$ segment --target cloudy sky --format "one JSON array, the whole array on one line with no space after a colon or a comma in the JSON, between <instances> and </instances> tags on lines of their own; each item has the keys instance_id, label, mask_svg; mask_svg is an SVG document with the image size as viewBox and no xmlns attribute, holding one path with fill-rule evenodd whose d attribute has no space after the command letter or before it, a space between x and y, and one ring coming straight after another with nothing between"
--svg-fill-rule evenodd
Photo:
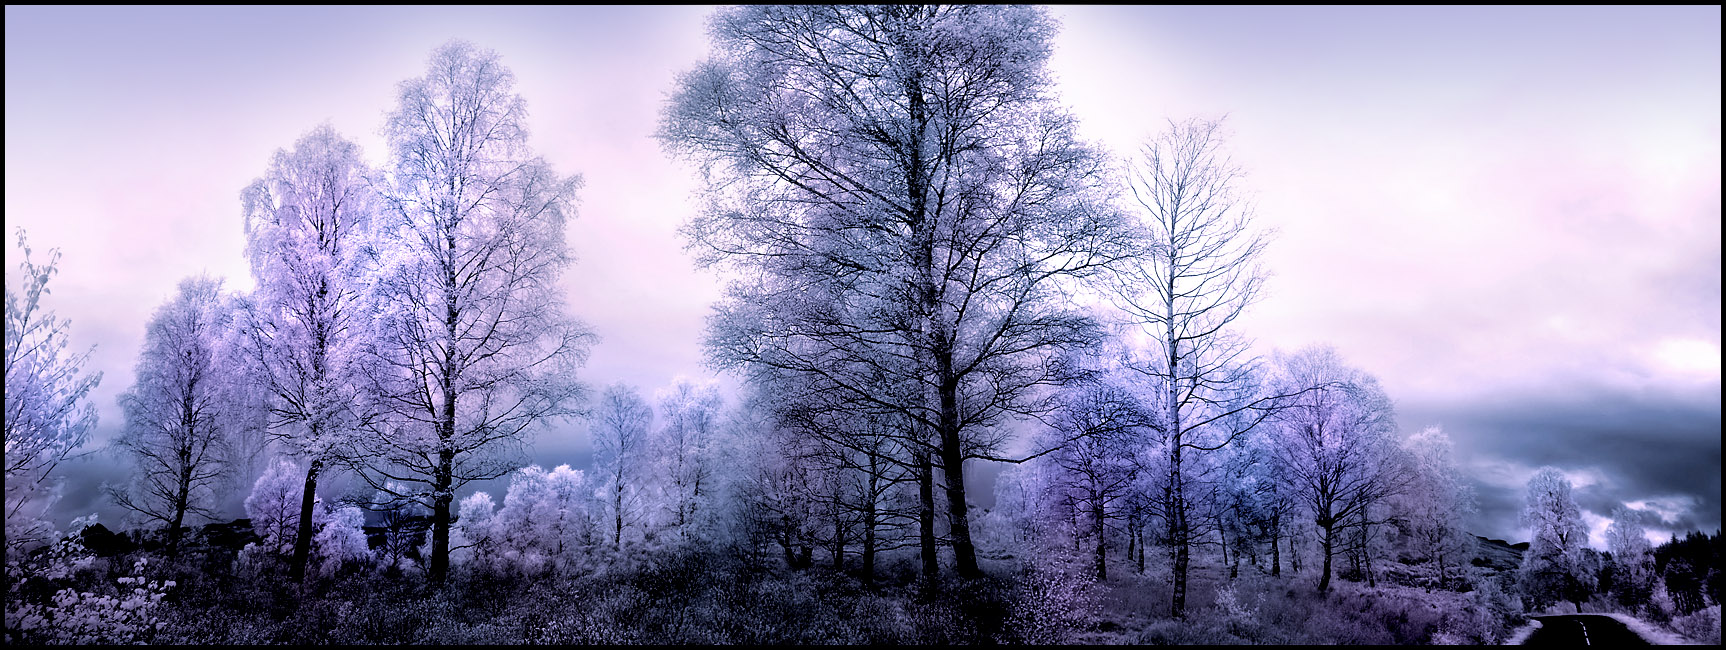
<instances>
[{"instance_id":1,"label":"cloudy sky","mask_svg":"<svg viewBox=\"0 0 1726 650\"><path fill-rule=\"evenodd\" d=\"M1569 473L1599 545L1609 512L1623 502L1660 515L1656 532L1720 527L1720 61L1720 8L1275 8L1059 7L1049 10L1064 24L1051 62L1063 100L1080 118L1085 135L1122 154L1173 118L1227 116L1235 161L1246 169L1260 225L1278 231L1265 261L1274 273L1269 294L1240 324L1263 351L1326 342L1383 381L1408 432L1436 423L1451 434L1482 501L1473 532L1516 541L1523 484L1543 464ZM48 306L71 320L74 347L93 346L102 441L120 427L115 396L127 387L148 316L186 275L207 271L247 290L238 196L276 151L324 120L360 143L375 163L385 151L378 131L399 81L422 74L431 49L455 37L498 51L529 106L533 146L561 172L582 174L581 213L567 234L580 259L565 278L572 310L602 335L584 374L595 386L621 380L651 392L677 375L710 376L700 365L700 324L721 284L693 267L674 231L691 210L689 170L667 159L650 135L674 75L704 57L706 8L26 8L6 7L5 233L8 287L16 286L16 227L26 229L37 256L55 246L64 253ZM539 461L586 463L580 424L540 435ZM68 510L93 508L99 461L69 471Z\"/></svg>"}]
</instances>

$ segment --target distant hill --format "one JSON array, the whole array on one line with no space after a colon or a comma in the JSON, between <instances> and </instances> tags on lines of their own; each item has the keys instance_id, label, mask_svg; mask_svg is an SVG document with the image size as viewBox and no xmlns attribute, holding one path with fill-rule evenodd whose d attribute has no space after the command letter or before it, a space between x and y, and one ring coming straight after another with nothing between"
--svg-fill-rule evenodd
<instances>
[{"instance_id":1,"label":"distant hill","mask_svg":"<svg viewBox=\"0 0 1726 650\"><path fill-rule=\"evenodd\" d=\"M1475 535L1477 542L1476 552L1473 565L1501 571L1515 570L1521 563L1523 555L1530 545L1526 542L1511 544L1503 540L1491 539Z\"/></svg>"}]
</instances>

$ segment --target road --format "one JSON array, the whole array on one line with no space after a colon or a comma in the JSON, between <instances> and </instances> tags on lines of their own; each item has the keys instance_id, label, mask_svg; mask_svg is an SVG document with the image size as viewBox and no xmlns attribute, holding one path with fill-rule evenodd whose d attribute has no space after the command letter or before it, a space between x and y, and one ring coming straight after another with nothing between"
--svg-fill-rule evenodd
<instances>
[{"instance_id":1,"label":"road","mask_svg":"<svg viewBox=\"0 0 1726 650\"><path fill-rule=\"evenodd\" d=\"M1645 646L1650 644L1617 621L1607 616L1597 615L1560 615L1532 617L1541 621L1542 627L1536 631L1525 641L1525 645L1536 645L1574 647L1589 645L1609 647L1632 646Z\"/></svg>"}]
</instances>

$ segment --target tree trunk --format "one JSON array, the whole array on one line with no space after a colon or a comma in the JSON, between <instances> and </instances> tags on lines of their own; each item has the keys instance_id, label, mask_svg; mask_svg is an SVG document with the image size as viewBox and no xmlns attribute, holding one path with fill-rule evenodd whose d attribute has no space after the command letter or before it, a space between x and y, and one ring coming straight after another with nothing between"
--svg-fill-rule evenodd
<instances>
[{"instance_id":1,"label":"tree trunk","mask_svg":"<svg viewBox=\"0 0 1726 650\"><path fill-rule=\"evenodd\" d=\"M1106 538L1104 525L1105 521L1105 512L1103 502L1099 499L1093 499L1092 511L1096 535L1095 557L1097 577L1100 582L1107 580L1106 561Z\"/></svg>"},{"instance_id":2,"label":"tree trunk","mask_svg":"<svg viewBox=\"0 0 1726 650\"><path fill-rule=\"evenodd\" d=\"M1171 540L1174 546L1173 579L1171 617L1184 620L1185 612L1188 568L1190 559L1189 532L1180 467L1180 446L1176 444L1171 446Z\"/></svg>"},{"instance_id":3,"label":"tree trunk","mask_svg":"<svg viewBox=\"0 0 1726 650\"><path fill-rule=\"evenodd\" d=\"M189 451L182 449L180 455L180 470L174 502L174 513L169 527L166 554L168 558L177 558L180 543L183 533L184 516L189 506L190 488L192 470Z\"/></svg>"},{"instance_id":4,"label":"tree trunk","mask_svg":"<svg viewBox=\"0 0 1726 650\"><path fill-rule=\"evenodd\" d=\"M837 572L843 572L844 566L845 533L843 527L843 521L842 517L836 515L834 519L834 533L833 556L832 560L833 564L833 569Z\"/></svg>"},{"instance_id":5,"label":"tree trunk","mask_svg":"<svg viewBox=\"0 0 1726 650\"><path fill-rule=\"evenodd\" d=\"M290 580L297 585L304 578L313 534L313 524L312 519L317 479L322 466L322 459L314 459L309 466L302 490L302 498L293 557L290 567ZM312 432L313 439L317 439L317 432Z\"/></svg>"},{"instance_id":6,"label":"tree trunk","mask_svg":"<svg viewBox=\"0 0 1726 650\"><path fill-rule=\"evenodd\" d=\"M1145 568L1145 548L1144 533L1145 523L1140 523L1138 534L1138 551L1136 559L1137 569L1137 574L1143 575Z\"/></svg>"},{"instance_id":7,"label":"tree trunk","mask_svg":"<svg viewBox=\"0 0 1726 650\"><path fill-rule=\"evenodd\" d=\"M938 563L934 521L935 516L933 486L933 470L932 463L927 451L920 451L917 456L919 479L919 520L922 573L928 580L933 581L938 577Z\"/></svg>"},{"instance_id":8,"label":"tree trunk","mask_svg":"<svg viewBox=\"0 0 1726 650\"><path fill-rule=\"evenodd\" d=\"M619 475L614 488L614 548L621 548L621 530L623 523L622 511L623 493L623 487L621 477Z\"/></svg>"},{"instance_id":9,"label":"tree trunk","mask_svg":"<svg viewBox=\"0 0 1726 650\"><path fill-rule=\"evenodd\" d=\"M1333 551L1333 527L1322 522L1320 525L1323 530L1322 548L1323 552L1323 565L1319 589L1320 593L1327 593L1330 585Z\"/></svg>"},{"instance_id":10,"label":"tree trunk","mask_svg":"<svg viewBox=\"0 0 1726 650\"><path fill-rule=\"evenodd\" d=\"M938 333L935 357L939 379L941 457L948 501L949 530L955 561L955 570L961 578L970 579L980 577L968 521L968 506L964 481L964 450L962 444L958 403L958 379L953 375L951 333L943 329Z\"/></svg>"},{"instance_id":11,"label":"tree trunk","mask_svg":"<svg viewBox=\"0 0 1726 650\"><path fill-rule=\"evenodd\" d=\"M1137 514L1130 511L1128 520L1127 529L1128 547L1126 553L1127 561L1131 561L1135 556L1137 548Z\"/></svg>"},{"instance_id":12,"label":"tree trunk","mask_svg":"<svg viewBox=\"0 0 1726 650\"><path fill-rule=\"evenodd\" d=\"M1366 575L1369 587L1376 587L1376 580L1372 565L1371 548L1371 531L1370 524L1363 526L1363 542L1361 551L1363 559L1365 575Z\"/></svg>"},{"instance_id":13,"label":"tree trunk","mask_svg":"<svg viewBox=\"0 0 1726 650\"><path fill-rule=\"evenodd\" d=\"M1272 515L1271 531L1272 570L1270 574L1274 577L1280 577L1281 572L1280 531L1280 513Z\"/></svg>"},{"instance_id":14,"label":"tree trunk","mask_svg":"<svg viewBox=\"0 0 1726 650\"><path fill-rule=\"evenodd\" d=\"M430 564L430 579L433 584L442 585L447 578L449 569L449 557L453 471L453 452L446 449L439 452L439 463L435 477L433 505L433 533L432 556Z\"/></svg>"},{"instance_id":15,"label":"tree trunk","mask_svg":"<svg viewBox=\"0 0 1726 650\"><path fill-rule=\"evenodd\" d=\"M876 510L874 501L872 497L867 504L864 515L864 530L862 568L862 579L865 585L873 585L876 537L875 533L876 521Z\"/></svg>"},{"instance_id":16,"label":"tree trunk","mask_svg":"<svg viewBox=\"0 0 1726 650\"><path fill-rule=\"evenodd\" d=\"M1231 555L1229 551L1228 539L1220 521L1219 522L1218 529L1222 559L1223 565L1230 567L1230 578L1235 578L1234 565L1231 561ZM1238 560L1238 556L1234 559Z\"/></svg>"},{"instance_id":17,"label":"tree trunk","mask_svg":"<svg viewBox=\"0 0 1726 650\"><path fill-rule=\"evenodd\" d=\"M875 554L875 531L877 524L877 501L879 493L880 472L879 474L880 456L872 452L869 454L870 468L868 479L868 488L864 505L863 520L864 530L862 568L862 579L865 585L873 585Z\"/></svg>"},{"instance_id":18,"label":"tree trunk","mask_svg":"<svg viewBox=\"0 0 1726 650\"><path fill-rule=\"evenodd\" d=\"M1446 589L1446 575L1444 557L1444 552L1441 550L1436 553L1438 568L1438 584L1440 589Z\"/></svg>"}]
</instances>

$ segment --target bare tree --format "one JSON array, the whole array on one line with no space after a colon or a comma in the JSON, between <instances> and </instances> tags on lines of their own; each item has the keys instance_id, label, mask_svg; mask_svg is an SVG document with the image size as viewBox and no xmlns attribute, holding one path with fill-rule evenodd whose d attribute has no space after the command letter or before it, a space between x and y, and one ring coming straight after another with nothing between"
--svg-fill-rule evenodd
<instances>
[{"instance_id":1,"label":"bare tree","mask_svg":"<svg viewBox=\"0 0 1726 650\"><path fill-rule=\"evenodd\" d=\"M1087 517L1091 532L1095 537L1093 561L1097 579L1107 579L1106 547L1111 522L1126 516L1115 504L1127 496L1139 470L1133 455L1145 422L1137 402L1128 390L1104 383L1076 385L1068 389L1054 418L1057 438L1050 446L1057 448L1050 458L1062 471L1056 474L1055 484L1070 496L1079 510Z\"/></svg>"},{"instance_id":2,"label":"bare tree","mask_svg":"<svg viewBox=\"0 0 1726 650\"><path fill-rule=\"evenodd\" d=\"M1257 261L1268 240L1251 226L1251 210L1235 189L1242 172L1224 155L1219 122L1192 120L1177 124L1145 144L1127 174L1127 185L1140 215L1140 254L1116 274L1119 304L1154 342L1152 356L1132 364L1150 383L1146 402L1158 412L1155 420L1164 441L1167 496L1164 516L1174 553L1172 613L1184 617L1189 556L1194 537L1186 472L1189 454L1217 450L1231 443L1262 420L1271 399L1252 394L1251 373L1256 361L1248 355L1248 342L1232 333L1231 326L1261 292L1266 276Z\"/></svg>"},{"instance_id":3,"label":"bare tree","mask_svg":"<svg viewBox=\"0 0 1726 650\"><path fill-rule=\"evenodd\" d=\"M16 294L9 274L5 296L4 461L5 507L5 543L9 559L26 544L43 540L51 526L41 516L57 497L50 478L54 469L84 445L98 418L88 396L101 379L102 373L80 373L91 352L72 354L67 353L69 321L42 309L41 301L59 260L59 249L51 250L46 265L33 264L23 228L16 231L22 255L20 289Z\"/></svg>"},{"instance_id":4,"label":"bare tree","mask_svg":"<svg viewBox=\"0 0 1726 650\"><path fill-rule=\"evenodd\" d=\"M361 473L375 489L389 491L391 482L406 486L432 513L431 581L442 584L448 572L451 508L455 492L470 481L496 479L525 464L520 449L535 425L576 414L585 389L573 376L585 359L592 335L566 314L558 279L572 259L565 241L565 224L573 215L579 177L556 175L545 161L528 153L525 102L513 92L514 77L493 52L456 40L433 52L426 75L403 82L384 129L391 156L384 182L378 253L370 287L371 327L365 363L371 407L381 415L367 430L367 462Z\"/></svg>"},{"instance_id":5,"label":"bare tree","mask_svg":"<svg viewBox=\"0 0 1726 650\"><path fill-rule=\"evenodd\" d=\"M606 480L605 490L611 493L610 504L614 526L613 545L620 547L626 519L631 519L629 508L634 499L631 481L639 481L653 418L653 410L634 387L614 383L604 391L594 416L594 423L590 431L596 468Z\"/></svg>"},{"instance_id":6,"label":"bare tree","mask_svg":"<svg viewBox=\"0 0 1726 650\"><path fill-rule=\"evenodd\" d=\"M1402 516L1402 528L1406 530L1417 551L1437 564L1438 584L1442 587L1447 584L1447 560L1463 560L1471 555L1476 542L1463 528L1464 519L1475 511L1474 496L1456 464L1450 439L1440 427L1430 426L1403 442L1411 470L1408 487L1404 494L1393 501Z\"/></svg>"},{"instance_id":7,"label":"bare tree","mask_svg":"<svg viewBox=\"0 0 1726 650\"><path fill-rule=\"evenodd\" d=\"M134 468L131 482L106 488L113 502L145 520L163 523L168 529L166 552L169 557L177 557L187 515L216 518L216 483L227 472L226 453L235 413L232 403L247 387L235 385L231 365L218 351L223 329L231 327L229 305L225 303L221 280L202 275L181 281L176 295L156 311L148 325L133 386L118 398L127 421L114 447Z\"/></svg>"},{"instance_id":8,"label":"bare tree","mask_svg":"<svg viewBox=\"0 0 1726 650\"><path fill-rule=\"evenodd\" d=\"M968 522L964 464L970 459L1003 460L1004 419L1046 412L1051 406L1036 389L1063 379L1051 359L1063 351L1094 345L1100 334L1092 319L1067 300L1075 284L1125 255L1117 214L1096 200L1107 183L1103 158L1077 140L1073 118L1057 107L1045 67L1055 26L1042 9L1024 6L807 6L722 8L712 19L713 56L678 79L659 132L668 149L697 159L712 183L709 207L685 228L704 264L726 263L748 274L733 287L709 330L710 357L725 367L764 366L809 376L909 421L924 441L911 452L931 491L933 468L941 469L956 570L964 578L979 575ZM883 384L910 388L882 396L875 389Z\"/></svg>"},{"instance_id":9,"label":"bare tree","mask_svg":"<svg viewBox=\"0 0 1726 650\"><path fill-rule=\"evenodd\" d=\"M1386 523L1371 516L1384 500L1405 490L1408 474L1396 455L1397 449L1390 437L1394 430L1394 411L1389 399L1373 376L1343 363L1331 347L1311 347L1294 354L1278 355L1277 391L1287 395L1276 412L1277 451L1281 472L1295 498L1303 504L1318 530L1324 559L1319 588L1321 592L1329 590L1333 557L1340 533L1360 529L1363 541L1370 540L1371 526Z\"/></svg>"}]
</instances>

